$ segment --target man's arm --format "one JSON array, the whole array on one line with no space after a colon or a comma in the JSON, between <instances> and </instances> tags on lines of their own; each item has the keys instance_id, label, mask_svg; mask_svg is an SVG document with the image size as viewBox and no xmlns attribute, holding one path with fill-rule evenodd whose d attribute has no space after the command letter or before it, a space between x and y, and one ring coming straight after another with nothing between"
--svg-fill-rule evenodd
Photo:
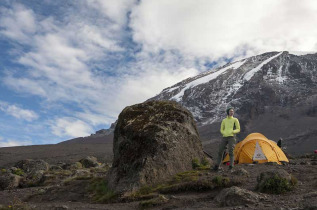
<instances>
[{"instance_id":1,"label":"man's arm","mask_svg":"<svg viewBox=\"0 0 317 210\"><path fill-rule=\"evenodd\" d=\"M236 129L234 131L233 129L233 134L236 134L240 132L240 125L238 119L235 120L235 125Z\"/></svg>"},{"instance_id":2,"label":"man's arm","mask_svg":"<svg viewBox=\"0 0 317 210\"><path fill-rule=\"evenodd\" d=\"M222 135L224 135L225 125L224 120L222 120L220 131Z\"/></svg>"}]
</instances>

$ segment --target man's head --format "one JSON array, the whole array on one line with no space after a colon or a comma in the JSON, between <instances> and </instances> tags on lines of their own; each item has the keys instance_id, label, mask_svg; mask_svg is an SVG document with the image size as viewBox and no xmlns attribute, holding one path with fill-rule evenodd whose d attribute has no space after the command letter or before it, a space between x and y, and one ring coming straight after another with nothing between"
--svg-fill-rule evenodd
<instances>
[{"instance_id":1,"label":"man's head","mask_svg":"<svg viewBox=\"0 0 317 210\"><path fill-rule=\"evenodd\" d=\"M230 108L227 108L226 112L228 116L233 116L234 112L234 111L233 107L228 107Z\"/></svg>"}]
</instances>

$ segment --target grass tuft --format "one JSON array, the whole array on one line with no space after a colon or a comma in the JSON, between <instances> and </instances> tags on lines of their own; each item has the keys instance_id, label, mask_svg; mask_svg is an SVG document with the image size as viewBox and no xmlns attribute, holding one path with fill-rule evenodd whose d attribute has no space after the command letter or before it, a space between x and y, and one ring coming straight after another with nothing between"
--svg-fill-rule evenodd
<instances>
[{"instance_id":1,"label":"grass tuft","mask_svg":"<svg viewBox=\"0 0 317 210\"><path fill-rule=\"evenodd\" d=\"M88 191L93 195L92 197L93 201L97 202L98 203L108 203L114 201L117 197L118 199L118 195L108 187L107 181L103 178L96 178L92 180L91 181L89 184Z\"/></svg>"}]
</instances>

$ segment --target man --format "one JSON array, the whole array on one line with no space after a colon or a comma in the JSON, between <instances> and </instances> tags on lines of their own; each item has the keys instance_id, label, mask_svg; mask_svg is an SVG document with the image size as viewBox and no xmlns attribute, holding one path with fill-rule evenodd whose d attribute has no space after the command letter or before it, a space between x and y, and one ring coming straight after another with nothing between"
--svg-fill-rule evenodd
<instances>
[{"instance_id":1,"label":"man","mask_svg":"<svg viewBox=\"0 0 317 210\"><path fill-rule=\"evenodd\" d=\"M281 149L282 147L282 140L284 139L280 138L277 143L277 144Z\"/></svg>"},{"instance_id":2,"label":"man","mask_svg":"<svg viewBox=\"0 0 317 210\"><path fill-rule=\"evenodd\" d=\"M234 155L233 153L236 140L234 135L240 132L240 125L238 119L233 117L234 113L234 108L230 107L226 110L227 116L226 118L222 120L220 131L223 137L220 143L219 147L218 156L216 164L214 168L214 170L218 170L222 160L223 153L226 148L227 144L228 146L229 153L230 159L230 165L229 167L230 171L233 167L234 161ZM235 125L235 130L234 128Z\"/></svg>"}]
</instances>

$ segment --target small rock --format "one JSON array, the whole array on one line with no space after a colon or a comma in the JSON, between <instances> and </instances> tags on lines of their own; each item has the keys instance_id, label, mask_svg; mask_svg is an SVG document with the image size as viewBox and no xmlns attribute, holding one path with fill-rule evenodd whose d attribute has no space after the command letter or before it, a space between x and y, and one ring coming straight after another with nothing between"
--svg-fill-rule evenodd
<instances>
[{"instance_id":1,"label":"small rock","mask_svg":"<svg viewBox=\"0 0 317 210\"><path fill-rule=\"evenodd\" d=\"M55 205L54 210L64 210L69 209L69 207L65 205L61 205L63 206L56 206Z\"/></svg>"},{"instance_id":2,"label":"small rock","mask_svg":"<svg viewBox=\"0 0 317 210\"><path fill-rule=\"evenodd\" d=\"M234 186L229 188L224 189L216 196L215 201L219 203L222 206L237 206L241 205L257 203L259 201L261 196L251 191Z\"/></svg>"},{"instance_id":3,"label":"small rock","mask_svg":"<svg viewBox=\"0 0 317 210\"><path fill-rule=\"evenodd\" d=\"M248 177L249 176L249 172L242 168L240 168L238 169L233 171L232 174L242 176L247 176Z\"/></svg>"},{"instance_id":4,"label":"small rock","mask_svg":"<svg viewBox=\"0 0 317 210\"><path fill-rule=\"evenodd\" d=\"M83 167L82 163L80 162L76 162L72 164L71 164L69 168L72 170L73 169L82 169Z\"/></svg>"},{"instance_id":5,"label":"small rock","mask_svg":"<svg viewBox=\"0 0 317 210\"><path fill-rule=\"evenodd\" d=\"M80 170L76 170L74 174L73 175L73 176L78 177L89 177L91 175L90 171L89 171L85 169L78 169Z\"/></svg>"},{"instance_id":6,"label":"small rock","mask_svg":"<svg viewBox=\"0 0 317 210\"><path fill-rule=\"evenodd\" d=\"M50 170L55 170L53 171L58 170L63 170L63 168L61 166L57 165L51 165L50 168Z\"/></svg>"},{"instance_id":7,"label":"small rock","mask_svg":"<svg viewBox=\"0 0 317 210\"><path fill-rule=\"evenodd\" d=\"M85 158L80 160L79 162L81 163L84 168L96 167L100 165L99 164L96 157L90 156L89 156Z\"/></svg>"}]
</instances>

